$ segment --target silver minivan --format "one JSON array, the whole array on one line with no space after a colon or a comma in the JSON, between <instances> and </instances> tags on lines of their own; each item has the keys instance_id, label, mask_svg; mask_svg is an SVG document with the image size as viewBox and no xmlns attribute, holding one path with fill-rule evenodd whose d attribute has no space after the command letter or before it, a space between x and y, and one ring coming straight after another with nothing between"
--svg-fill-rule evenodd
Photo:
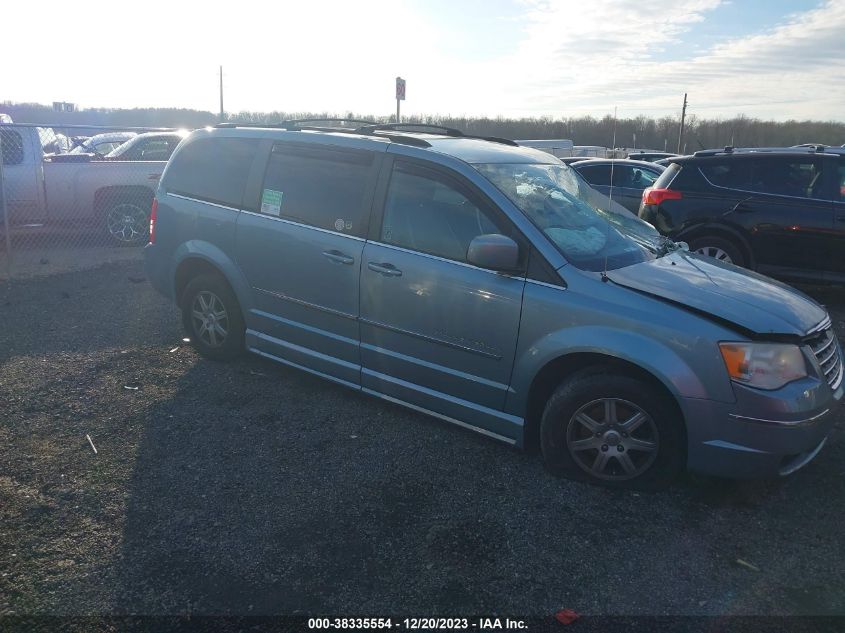
<instances>
[{"instance_id":1,"label":"silver minivan","mask_svg":"<svg viewBox=\"0 0 845 633\"><path fill-rule=\"evenodd\" d=\"M734 478L787 475L807 464L823 448L843 394L841 351L825 309L796 290L751 272L688 252L590 188L554 156L504 140L473 138L451 129L381 125L329 129L291 122L268 128L223 125L194 132L175 151L164 172L153 205L146 268L152 284L181 307L185 328L198 352L211 359L229 359L246 350L364 392L421 411L521 448L539 448L549 469L567 476L617 487L653 487L670 481L681 469Z\"/></svg>"}]
</instances>

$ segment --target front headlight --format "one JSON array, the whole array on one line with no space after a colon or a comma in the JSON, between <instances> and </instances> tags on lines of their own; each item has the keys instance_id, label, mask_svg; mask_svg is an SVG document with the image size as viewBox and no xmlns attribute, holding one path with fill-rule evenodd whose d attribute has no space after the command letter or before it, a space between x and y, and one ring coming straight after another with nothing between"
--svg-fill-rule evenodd
<instances>
[{"instance_id":1,"label":"front headlight","mask_svg":"<svg viewBox=\"0 0 845 633\"><path fill-rule=\"evenodd\" d=\"M806 376L807 372L805 358L798 346L791 344L761 343L742 343L724 342L719 344L721 353L731 379L743 384L762 389L772 390L780 388L790 382Z\"/></svg>"}]
</instances>

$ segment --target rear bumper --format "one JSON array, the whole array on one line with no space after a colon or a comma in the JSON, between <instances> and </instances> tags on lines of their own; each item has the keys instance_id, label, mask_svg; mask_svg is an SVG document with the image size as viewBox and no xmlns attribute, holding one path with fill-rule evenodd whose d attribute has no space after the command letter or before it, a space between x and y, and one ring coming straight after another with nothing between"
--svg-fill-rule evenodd
<instances>
[{"instance_id":1,"label":"rear bumper","mask_svg":"<svg viewBox=\"0 0 845 633\"><path fill-rule=\"evenodd\" d=\"M169 258L165 256L160 247L155 244L147 244L144 250L144 266L147 278L155 289L172 301L174 300L173 277L170 271L170 265Z\"/></svg>"},{"instance_id":2,"label":"rear bumper","mask_svg":"<svg viewBox=\"0 0 845 633\"><path fill-rule=\"evenodd\" d=\"M779 403L796 404L794 393L798 392L798 398L807 401L812 408L788 411L778 407L757 408L753 414L737 404L727 404L706 400L685 399L682 405L685 410L688 436L688 449L687 464L689 470L708 475L732 478L772 477L789 475L812 461L821 451L836 420L845 389L841 383L834 392L825 384L816 382L817 394L799 384L790 390L792 400L780 396ZM779 396L771 395L773 400Z\"/></svg>"}]
</instances>

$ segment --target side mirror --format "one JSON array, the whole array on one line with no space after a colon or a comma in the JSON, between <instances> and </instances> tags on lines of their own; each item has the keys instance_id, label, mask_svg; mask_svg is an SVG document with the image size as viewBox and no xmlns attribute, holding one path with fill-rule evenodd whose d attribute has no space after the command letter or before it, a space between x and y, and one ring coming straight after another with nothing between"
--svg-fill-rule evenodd
<instances>
[{"instance_id":1,"label":"side mirror","mask_svg":"<svg viewBox=\"0 0 845 633\"><path fill-rule=\"evenodd\" d=\"M486 234L475 237L470 243L467 254L467 262L481 268L499 271L513 271L517 269L519 260L519 248L516 242L509 237L499 234Z\"/></svg>"}]
</instances>

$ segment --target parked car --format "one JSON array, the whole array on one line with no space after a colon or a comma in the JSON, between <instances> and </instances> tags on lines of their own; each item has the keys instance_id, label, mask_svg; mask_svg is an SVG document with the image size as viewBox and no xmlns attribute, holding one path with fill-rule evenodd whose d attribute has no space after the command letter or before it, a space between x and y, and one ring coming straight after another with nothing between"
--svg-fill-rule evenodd
<instances>
[{"instance_id":1,"label":"parked car","mask_svg":"<svg viewBox=\"0 0 845 633\"><path fill-rule=\"evenodd\" d=\"M176 132L153 132L138 134L107 154L105 158L123 161L167 161L178 145L188 132L183 130Z\"/></svg>"},{"instance_id":2,"label":"parked car","mask_svg":"<svg viewBox=\"0 0 845 633\"><path fill-rule=\"evenodd\" d=\"M656 162L664 159L668 159L679 155L673 153L648 150L632 150L628 152L627 158L633 160L637 160L649 162Z\"/></svg>"},{"instance_id":3,"label":"parked car","mask_svg":"<svg viewBox=\"0 0 845 633\"><path fill-rule=\"evenodd\" d=\"M58 154L54 156L45 156L42 144L43 128L20 126L0 125L5 200L11 225L86 221L100 225L116 244L137 244L146 242L150 205L155 187L166 163L162 161L134 164L91 160L91 155Z\"/></svg>"},{"instance_id":4,"label":"parked car","mask_svg":"<svg viewBox=\"0 0 845 633\"><path fill-rule=\"evenodd\" d=\"M109 132L95 135L81 141L77 141L75 146L69 153L74 154L91 153L98 156L105 156L122 145L127 141L138 135L134 132Z\"/></svg>"},{"instance_id":5,"label":"parked car","mask_svg":"<svg viewBox=\"0 0 845 633\"><path fill-rule=\"evenodd\" d=\"M651 486L666 482L682 469L734 477L788 474L807 464L824 446L843 395L841 351L825 308L787 286L685 250L665 239L658 248L633 238L623 222L610 223L606 213L585 201L596 193L551 155L512 144L444 133L410 133L395 125L343 130L287 125L269 129L228 126L196 131L178 148L168 164L155 197L145 263L149 281L181 308L184 326L198 352L211 359L231 359L246 350L368 394L424 412L519 447L539 445L547 466L553 471L611 486Z\"/></svg>"},{"instance_id":6,"label":"parked car","mask_svg":"<svg viewBox=\"0 0 845 633\"><path fill-rule=\"evenodd\" d=\"M638 213L643 190L653 185L665 168L648 162L623 159L592 159L590 160L570 163L571 167L577 171L591 186L607 196L611 197L634 214ZM613 187L611 195L611 183Z\"/></svg>"},{"instance_id":7,"label":"parked car","mask_svg":"<svg viewBox=\"0 0 845 633\"><path fill-rule=\"evenodd\" d=\"M639 216L673 239L686 241L694 251L787 280L845 282L845 152L840 148L817 150L813 148L738 149L698 151L692 156L676 158L652 187L643 193Z\"/></svg>"}]
</instances>

